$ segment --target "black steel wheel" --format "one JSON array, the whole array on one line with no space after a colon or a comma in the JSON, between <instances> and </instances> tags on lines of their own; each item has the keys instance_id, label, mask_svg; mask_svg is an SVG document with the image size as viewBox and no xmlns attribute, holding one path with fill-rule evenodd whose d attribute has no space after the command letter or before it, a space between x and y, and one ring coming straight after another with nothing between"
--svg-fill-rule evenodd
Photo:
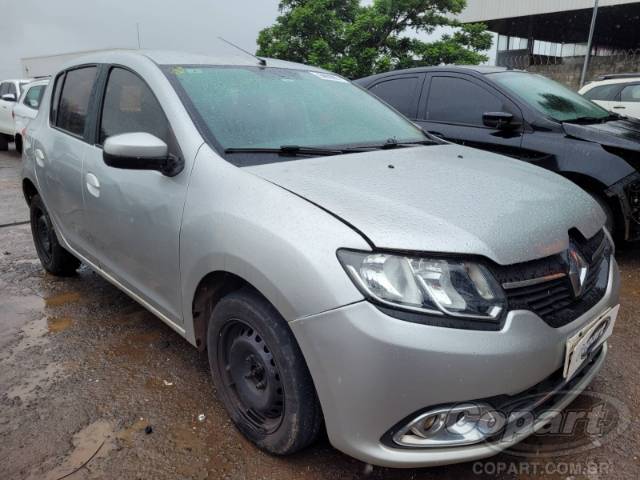
<instances>
[{"instance_id":1,"label":"black steel wheel","mask_svg":"<svg viewBox=\"0 0 640 480\"><path fill-rule=\"evenodd\" d=\"M54 227L47 211L39 195L35 195L31 200L30 207L30 221L33 239L39 259L47 272L57 276L69 276L74 275L80 264L79 260L67 251L59 244Z\"/></svg>"},{"instance_id":2,"label":"black steel wheel","mask_svg":"<svg viewBox=\"0 0 640 480\"><path fill-rule=\"evenodd\" d=\"M280 426L284 412L284 394L280 374L274 359L262 336L257 330L238 319L233 319L224 325L223 329L218 339L217 354L217 364L224 382L227 384L229 393L235 409L243 416L245 421L255 429L268 434L273 432Z\"/></svg>"},{"instance_id":3,"label":"black steel wheel","mask_svg":"<svg viewBox=\"0 0 640 480\"><path fill-rule=\"evenodd\" d=\"M322 414L311 377L299 347L288 325L271 304L254 290L249 288L243 288L222 298L213 309L209 321L207 336L208 355L212 374L217 393L237 428L249 439L269 453L281 455L293 453L305 447L314 441L323 425Z\"/></svg>"}]
</instances>

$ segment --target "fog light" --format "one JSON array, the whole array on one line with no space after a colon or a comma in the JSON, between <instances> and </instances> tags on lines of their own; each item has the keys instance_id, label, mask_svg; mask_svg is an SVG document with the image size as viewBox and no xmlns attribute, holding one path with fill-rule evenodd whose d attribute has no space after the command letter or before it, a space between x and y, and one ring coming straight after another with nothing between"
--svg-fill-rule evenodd
<instances>
[{"instance_id":1,"label":"fog light","mask_svg":"<svg viewBox=\"0 0 640 480\"><path fill-rule=\"evenodd\" d=\"M465 403L436 409L425 412L413 419L393 435L393 441L399 445L411 447L437 447L467 445L480 442L500 431L506 423L504 416L486 404Z\"/></svg>"}]
</instances>

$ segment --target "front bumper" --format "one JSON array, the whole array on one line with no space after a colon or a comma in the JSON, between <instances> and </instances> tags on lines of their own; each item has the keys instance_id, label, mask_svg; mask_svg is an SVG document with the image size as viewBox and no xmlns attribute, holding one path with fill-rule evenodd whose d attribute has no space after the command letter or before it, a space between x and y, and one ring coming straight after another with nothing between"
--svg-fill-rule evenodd
<instances>
[{"instance_id":1,"label":"front bumper","mask_svg":"<svg viewBox=\"0 0 640 480\"><path fill-rule=\"evenodd\" d=\"M612 259L607 291L601 300L590 310L572 322L560 328L552 328L533 313L526 311L511 311L501 331L474 331L415 324L389 317L368 302L361 302L291 322L291 326L303 352L314 381L322 407L330 441L338 449L367 463L392 467L423 467L475 460L493 455L526 437L531 431L512 437L512 441L495 444L482 443L460 447L432 448L396 448L383 443L382 438L386 432L404 418L426 407L520 393L541 382L563 366L566 339L604 310L617 304L619 293L619 275L616 262ZM602 364L607 348L572 387L572 392L559 398L552 406L554 410L564 408L588 385Z\"/></svg>"}]
</instances>

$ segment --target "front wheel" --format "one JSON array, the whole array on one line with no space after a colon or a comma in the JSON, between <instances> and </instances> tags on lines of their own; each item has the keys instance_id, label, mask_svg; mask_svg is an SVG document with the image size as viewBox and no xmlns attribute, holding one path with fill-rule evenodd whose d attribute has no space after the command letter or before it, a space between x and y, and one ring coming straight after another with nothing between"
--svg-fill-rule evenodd
<instances>
[{"instance_id":1,"label":"front wheel","mask_svg":"<svg viewBox=\"0 0 640 480\"><path fill-rule=\"evenodd\" d=\"M35 195L31 200L30 207L30 221L32 234L37 253L42 265L46 271L56 276L71 276L75 274L77 269L80 265L80 261L61 246L58 240L51 220L42 200L39 195Z\"/></svg>"},{"instance_id":2,"label":"front wheel","mask_svg":"<svg viewBox=\"0 0 640 480\"><path fill-rule=\"evenodd\" d=\"M280 455L291 454L313 443L321 428L322 416L312 380L301 352L289 327L273 306L256 292L247 287L223 297L213 309L208 327L207 342L209 361L216 390L236 427L250 440L269 453Z\"/></svg>"}]
</instances>

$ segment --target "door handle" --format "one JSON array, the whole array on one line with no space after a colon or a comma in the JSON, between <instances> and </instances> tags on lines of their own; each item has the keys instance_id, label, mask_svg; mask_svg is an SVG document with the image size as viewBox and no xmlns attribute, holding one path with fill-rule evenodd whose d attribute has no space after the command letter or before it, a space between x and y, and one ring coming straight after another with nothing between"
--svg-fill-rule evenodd
<instances>
[{"instance_id":1,"label":"door handle","mask_svg":"<svg viewBox=\"0 0 640 480\"><path fill-rule=\"evenodd\" d=\"M100 193L100 183L98 179L95 175L91 173L87 173L86 178L86 184L88 192L95 197L99 199Z\"/></svg>"},{"instance_id":2,"label":"door handle","mask_svg":"<svg viewBox=\"0 0 640 480\"><path fill-rule=\"evenodd\" d=\"M35 157L37 165L41 168L45 168L45 164L44 162L45 156L42 150L38 148L36 148L35 153Z\"/></svg>"},{"instance_id":3,"label":"door handle","mask_svg":"<svg viewBox=\"0 0 640 480\"><path fill-rule=\"evenodd\" d=\"M624 106L615 106L612 108L617 109L626 109L626 107Z\"/></svg>"}]
</instances>

